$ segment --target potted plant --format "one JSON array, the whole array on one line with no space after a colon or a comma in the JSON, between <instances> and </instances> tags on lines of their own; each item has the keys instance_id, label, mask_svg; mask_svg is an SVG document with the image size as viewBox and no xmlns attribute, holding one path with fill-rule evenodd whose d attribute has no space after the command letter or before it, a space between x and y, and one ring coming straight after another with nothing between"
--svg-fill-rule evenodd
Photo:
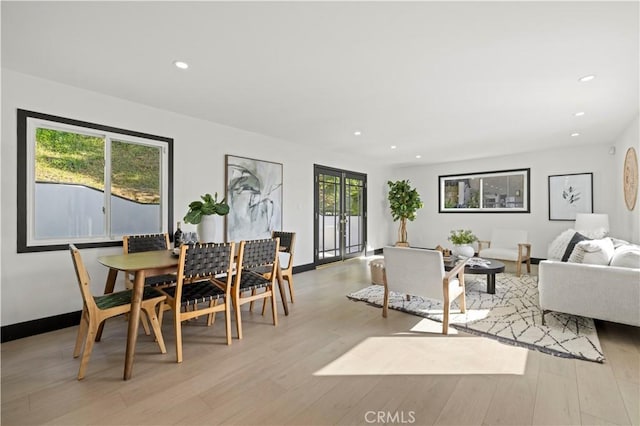
<instances>
[{"instance_id":1,"label":"potted plant","mask_svg":"<svg viewBox=\"0 0 640 426\"><path fill-rule=\"evenodd\" d=\"M212 242L215 237L215 220L213 215L218 215L223 216L229 213L230 208L225 198L218 202L218 193L216 192L213 197L208 193L200 197L202 201L198 200L194 201L189 204L189 209L184 218L185 223L189 223L197 225L198 238L200 242Z\"/></svg>"},{"instance_id":2,"label":"potted plant","mask_svg":"<svg viewBox=\"0 0 640 426\"><path fill-rule=\"evenodd\" d=\"M409 180L400 180L393 182L388 180L389 191L388 196L392 217L394 222L400 220L400 225L398 233L398 239L396 246L408 247L406 224L407 220L411 221L415 220L417 210L424 206L416 189L411 187Z\"/></svg>"},{"instance_id":3,"label":"potted plant","mask_svg":"<svg viewBox=\"0 0 640 426\"><path fill-rule=\"evenodd\" d=\"M454 248L453 252L455 255L467 257L473 257L475 253L475 249L471 244L478 240L471 230L466 230L461 229L450 231L450 235L447 239L454 244Z\"/></svg>"}]
</instances>

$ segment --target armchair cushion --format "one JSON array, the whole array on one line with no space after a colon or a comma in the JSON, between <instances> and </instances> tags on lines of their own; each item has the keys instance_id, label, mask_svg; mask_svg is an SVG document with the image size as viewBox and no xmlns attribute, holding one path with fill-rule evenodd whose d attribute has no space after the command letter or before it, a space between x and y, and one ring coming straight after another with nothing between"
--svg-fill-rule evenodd
<instances>
[{"instance_id":1,"label":"armchair cushion","mask_svg":"<svg viewBox=\"0 0 640 426\"><path fill-rule=\"evenodd\" d=\"M481 249L480 256L484 258L497 259L513 261L518 261L518 250L517 245L513 249L505 248L492 248Z\"/></svg>"}]
</instances>

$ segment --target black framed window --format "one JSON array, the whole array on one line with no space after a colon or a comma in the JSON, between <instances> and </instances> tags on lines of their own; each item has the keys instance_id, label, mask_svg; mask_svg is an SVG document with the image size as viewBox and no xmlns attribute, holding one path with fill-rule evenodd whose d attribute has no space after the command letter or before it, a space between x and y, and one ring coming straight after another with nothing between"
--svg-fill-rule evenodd
<instances>
[{"instance_id":1,"label":"black framed window","mask_svg":"<svg viewBox=\"0 0 640 426\"><path fill-rule=\"evenodd\" d=\"M172 233L173 189L173 139L25 110L18 109L18 142L18 252L29 252L67 249L69 242L82 247L96 247L122 244L122 235L167 232Z\"/></svg>"},{"instance_id":2,"label":"black framed window","mask_svg":"<svg viewBox=\"0 0 640 426\"><path fill-rule=\"evenodd\" d=\"M523 169L507 170L439 176L439 213L530 213L530 169Z\"/></svg>"}]
</instances>

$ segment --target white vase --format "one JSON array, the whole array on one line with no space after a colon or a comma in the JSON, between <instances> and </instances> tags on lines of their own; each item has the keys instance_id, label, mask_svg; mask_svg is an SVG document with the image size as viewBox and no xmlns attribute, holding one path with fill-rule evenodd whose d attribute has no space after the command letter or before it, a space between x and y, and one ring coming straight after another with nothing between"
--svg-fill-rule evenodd
<instances>
[{"instance_id":1,"label":"white vase","mask_svg":"<svg viewBox=\"0 0 640 426\"><path fill-rule=\"evenodd\" d=\"M215 215L205 215L201 217L201 222L197 226L198 239L200 243L214 242L215 236Z\"/></svg>"},{"instance_id":2,"label":"white vase","mask_svg":"<svg viewBox=\"0 0 640 426\"><path fill-rule=\"evenodd\" d=\"M465 244L461 245L454 245L453 252L454 255L465 257L473 257L475 254L475 250L473 246L469 244Z\"/></svg>"}]
</instances>

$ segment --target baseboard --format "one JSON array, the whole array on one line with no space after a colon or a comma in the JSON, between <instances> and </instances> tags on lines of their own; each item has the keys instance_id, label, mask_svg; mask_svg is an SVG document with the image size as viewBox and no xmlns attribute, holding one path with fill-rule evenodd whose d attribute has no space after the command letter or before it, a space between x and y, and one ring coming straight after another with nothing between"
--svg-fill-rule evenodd
<instances>
[{"instance_id":1,"label":"baseboard","mask_svg":"<svg viewBox=\"0 0 640 426\"><path fill-rule=\"evenodd\" d=\"M309 264L300 265L296 266L293 267L293 272L294 274L308 271L314 270L317 268L316 267L313 263L309 263Z\"/></svg>"},{"instance_id":2,"label":"baseboard","mask_svg":"<svg viewBox=\"0 0 640 426\"><path fill-rule=\"evenodd\" d=\"M22 338L44 333L78 325L80 323L81 311L77 311L69 313L33 320L1 327L0 331L1 335L0 342L3 343Z\"/></svg>"}]
</instances>

